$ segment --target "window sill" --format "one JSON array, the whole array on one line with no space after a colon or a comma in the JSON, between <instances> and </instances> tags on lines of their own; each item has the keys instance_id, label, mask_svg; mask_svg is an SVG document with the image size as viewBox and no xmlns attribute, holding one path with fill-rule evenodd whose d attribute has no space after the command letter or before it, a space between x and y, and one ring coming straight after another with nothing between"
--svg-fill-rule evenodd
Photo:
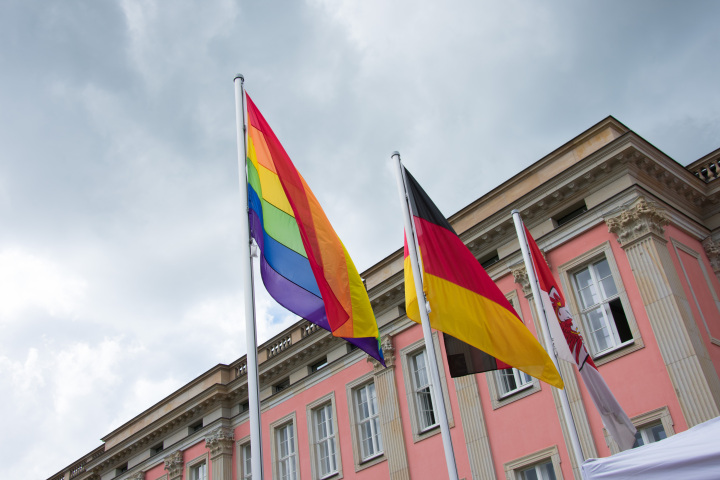
<instances>
[{"instance_id":1,"label":"window sill","mask_svg":"<svg viewBox=\"0 0 720 480\"><path fill-rule=\"evenodd\" d=\"M362 470L383 462L386 460L385 453L381 452L373 456L360 460L355 466L355 471L356 473Z\"/></svg>"},{"instance_id":2,"label":"window sill","mask_svg":"<svg viewBox=\"0 0 720 480\"><path fill-rule=\"evenodd\" d=\"M599 354L593 354L592 357L595 364L598 367L616 359L634 352L643 348L644 348L644 344L641 338L636 338L623 343L612 349L604 351Z\"/></svg>"},{"instance_id":3,"label":"window sill","mask_svg":"<svg viewBox=\"0 0 720 480\"><path fill-rule=\"evenodd\" d=\"M502 401L508 399L525 391L530 389L534 386L532 382L531 380L531 382L516 389L506 393L498 397L498 400Z\"/></svg>"}]
</instances>

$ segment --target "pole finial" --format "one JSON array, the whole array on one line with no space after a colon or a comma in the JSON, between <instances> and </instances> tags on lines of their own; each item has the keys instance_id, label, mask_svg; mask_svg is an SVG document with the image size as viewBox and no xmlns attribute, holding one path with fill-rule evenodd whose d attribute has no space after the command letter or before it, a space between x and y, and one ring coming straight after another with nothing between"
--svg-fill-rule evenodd
<instances>
[{"instance_id":1,"label":"pole finial","mask_svg":"<svg viewBox=\"0 0 720 480\"><path fill-rule=\"evenodd\" d=\"M511 212L511 214L519 213L518 214L521 212L517 209L513 209Z\"/></svg>"},{"instance_id":2,"label":"pole finial","mask_svg":"<svg viewBox=\"0 0 720 480\"><path fill-rule=\"evenodd\" d=\"M393 151L391 157L398 156L399 158L400 154L398 151L394 151L394 153Z\"/></svg>"},{"instance_id":3,"label":"pole finial","mask_svg":"<svg viewBox=\"0 0 720 480\"><path fill-rule=\"evenodd\" d=\"M241 81L241 83L244 83L244 76L241 74L239 73L235 75L234 80L234 81L238 79L238 77Z\"/></svg>"}]
</instances>

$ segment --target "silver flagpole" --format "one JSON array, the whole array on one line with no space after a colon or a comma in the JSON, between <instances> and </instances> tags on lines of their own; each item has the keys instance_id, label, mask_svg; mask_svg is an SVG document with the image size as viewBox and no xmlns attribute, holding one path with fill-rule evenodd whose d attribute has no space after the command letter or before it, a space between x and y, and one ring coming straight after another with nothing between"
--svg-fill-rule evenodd
<instances>
[{"instance_id":1,"label":"silver flagpole","mask_svg":"<svg viewBox=\"0 0 720 480\"><path fill-rule=\"evenodd\" d=\"M552 339L549 330L548 318L542 302L537 276L536 276L520 214L518 210L513 210L512 214L518 237L523 258L527 270L527 274L529 279L536 309L540 318L541 329L548 353L559 373L560 371ZM584 455L581 448L577 431L570 407L566 391L558 389L567 429L571 440L573 453L581 476L582 472L581 467L585 460Z\"/></svg>"},{"instance_id":2,"label":"silver flagpole","mask_svg":"<svg viewBox=\"0 0 720 480\"><path fill-rule=\"evenodd\" d=\"M434 396L437 400L437 409L448 472L449 480L458 480L458 474L445 406L445 401L440 382L439 369L436 357L429 318L424 295L421 270L419 260L416 233L414 229L408 204L407 191L399 152L393 152L392 159L396 159L398 188L404 213L405 229L406 235L411 236L407 240L409 253L411 260L413 275L421 318L422 329L429 363L428 367L430 374Z\"/></svg>"},{"instance_id":3,"label":"silver flagpole","mask_svg":"<svg viewBox=\"0 0 720 480\"><path fill-rule=\"evenodd\" d=\"M263 480L262 447L259 392L259 374L258 369L253 270L252 259L255 247L252 243L250 235L246 161L247 151L247 129L245 121L245 112L244 77L238 73L234 79L235 92L239 179L240 193L244 208L243 218L241 222L241 236L243 247L243 251L241 255L244 289L246 330L246 353L249 410L251 439L251 469L253 478Z\"/></svg>"}]
</instances>

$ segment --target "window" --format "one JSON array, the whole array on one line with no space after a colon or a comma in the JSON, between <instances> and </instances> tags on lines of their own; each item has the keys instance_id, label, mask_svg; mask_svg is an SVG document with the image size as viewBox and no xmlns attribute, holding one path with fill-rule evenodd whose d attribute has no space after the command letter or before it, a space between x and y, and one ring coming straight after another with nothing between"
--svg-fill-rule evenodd
<instances>
[{"instance_id":1,"label":"window","mask_svg":"<svg viewBox=\"0 0 720 480\"><path fill-rule=\"evenodd\" d=\"M272 449L271 453L273 460L273 473L272 478L279 480L298 480L298 475L297 440L295 431L296 419L296 414L294 412L288 416L278 420L270 425L270 429L272 437L271 447Z\"/></svg>"},{"instance_id":2,"label":"window","mask_svg":"<svg viewBox=\"0 0 720 480\"><path fill-rule=\"evenodd\" d=\"M637 432L635 436L636 440L632 448L634 448L665 439L667 435L661 422L656 424L637 429Z\"/></svg>"},{"instance_id":3,"label":"window","mask_svg":"<svg viewBox=\"0 0 720 480\"><path fill-rule=\"evenodd\" d=\"M126 463L124 464L119 466L115 468L115 473L114 471L115 476L118 476L128 471L128 464Z\"/></svg>"},{"instance_id":4,"label":"window","mask_svg":"<svg viewBox=\"0 0 720 480\"><path fill-rule=\"evenodd\" d=\"M431 364L423 338L401 349L399 362L402 366L405 386L406 398L411 423L414 443L426 438L440 433L438 411L438 405L429 370ZM434 331L432 335L437 364L442 365L438 333ZM440 384L444 398L449 398L447 383L445 376L445 368L439 370ZM454 427L452 412L449 406L449 402L445 403L445 411L450 428Z\"/></svg>"},{"instance_id":5,"label":"window","mask_svg":"<svg viewBox=\"0 0 720 480\"><path fill-rule=\"evenodd\" d=\"M558 227L563 225L578 217L588 211L587 207L583 201L582 204L574 206L560 214L556 217L554 219Z\"/></svg>"},{"instance_id":6,"label":"window","mask_svg":"<svg viewBox=\"0 0 720 480\"><path fill-rule=\"evenodd\" d=\"M507 369L497 371L497 375L499 391L501 397L504 397L526 389L532 386L532 377L525 373L515 368Z\"/></svg>"},{"instance_id":7,"label":"window","mask_svg":"<svg viewBox=\"0 0 720 480\"><path fill-rule=\"evenodd\" d=\"M190 480L207 480L207 463L203 462L199 464L191 467L190 467L189 471L191 475L189 476Z\"/></svg>"},{"instance_id":8,"label":"window","mask_svg":"<svg viewBox=\"0 0 720 480\"><path fill-rule=\"evenodd\" d=\"M157 455L158 454L163 451L163 444L162 442L152 447L151 448L150 455L153 456Z\"/></svg>"},{"instance_id":9,"label":"window","mask_svg":"<svg viewBox=\"0 0 720 480\"><path fill-rule=\"evenodd\" d=\"M479 260L479 262L483 268L484 269L486 269L498 262L499 262L499 255L497 251L492 252L492 253L487 255Z\"/></svg>"},{"instance_id":10,"label":"window","mask_svg":"<svg viewBox=\"0 0 720 480\"><path fill-rule=\"evenodd\" d=\"M632 342L633 336L607 259L603 257L593 262L572 274L573 284L580 306L580 311L585 331L592 353L596 356L613 350L625 344Z\"/></svg>"},{"instance_id":11,"label":"window","mask_svg":"<svg viewBox=\"0 0 720 480\"><path fill-rule=\"evenodd\" d=\"M528 375L523 372L513 368L508 370L498 370L486 372L486 378L492 406L494 410L522 399L536 392L541 390L540 381ZM520 319L525 324L517 290L513 290L505 295L510 304L517 313ZM536 332L539 327L536 320Z\"/></svg>"},{"instance_id":12,"label":"window","mask_svg":"<svg viewBox=\"0 0 720 480\"><path fill-rule=\"evenodd\" d=\"M388 460L384 454L384 445L381 427L380 414L374 375L371 371L356 379L346 385L347 402L351 433L351 439L355 473ZM342 457L338 454L338 462L341 463ZM341 441L344 440L345 436L337 438Z\"/></svg>"},{"instance_id":13,"label":"window","mask_svg":"<svg viewBox=\"0 0 720 480\"><path fill-rule=\"evenodd\" d=\"M203 428L203 422L201 418L200 420L192 424L188 427L188 435L190 435L196 432L197 432Z\"/></svg>"},{"instance_id":14,"label":"window","mask_svg":"<svg viewBox=\"0 0 720 480\"><path fill-rule=\"evenodd\" d=\"M556 478L552 462L548 461L522 470L518 473L521 480L556 480Z\"/></svg>"},{"instance_id":15,"label":"window","mask_svg":"<svg viewBox=\"0 0 720 480\"><path fill-rule=\"evenodd\" d=\"M290 387L290 381L289 377L280 381L274 385L272 389L273 393L274 394L278 393Z\"/></svg>"},{"instance_id":16,"label":"window","mask_svg":"<svg viewBox=\"0 0 720 480\"><path fill-rule=\"evenodd\" d=\"M507 480L563 480L562 473L560 466L560 458L557 446L552 446L525 456L507 463L504 466Z\"/></svg>"},{"instance_id":17,"label":"window","mask_svg":"<svg viewBox=\"0 0 720 480\"><path fill-rule=\"evenodd\" d=\"M248 442L240 447L241 451L241 478L244 480L248 480L252 479L252 459L251 444Z\"/></svg>"},{"instance_id":18,"label":"window","mask_svg":"<svg viewBox=\"0 0 720 480\"><path fill-rule=\"evenodd\" d=\"M637 428L636 439L636 443L632 446L634 448L661 440L675 434L672 418L667 405L630 418L632 422ZM611 454L615 454L620 451L618 446L606 429L603 429L607 445L610 449Z\"/></svg>"},{"instance_id":19,"label":"window","mask_svg":"<svg viewBox=\"0 0 720 480\"><path fill-rule=\"evenodd\" d=\"M373 382L356 389L354 394L356 407L358 436L360 441L361 457L363 461L373 458L383 452L382 440L380 432L380 425L375 386Z\"/></svg>"},{"instance_id":20,"label":"window","mask_svg":"<svg viewBox=\"0 0 720 480\"><path fill-rule=\"evenodd\" d=\"M317 469L318 478L324 479L338 472L336 449L336 436L335 427L333 419L333 411L332 404L328 403L312 411L313 434L315 462Z\"/></svg>"},{"instance_id":21,"label":"window","mask_svg":"<svg viewBox=\"0 0 720 480\"><path fill-rule=\"evenodd\" d=\"M644 348L644 343L638 326L633 314L628 295L623 284L610 241L606 241L571 260L558 266L558 270L568 309L585 341L585 343L597 366L610 362L618 358Z\"/></svg>"},{"instance_id":22,"label":"window","mask_svg":"<svg viewBox=\"0 0 720 480\"><path fill-rule=\"evenodd\" d=\"M337 418L337 413L335 401L335 392L333 391L315 401L307 406L308 433L311 450L311 469L313 479L320 480L338 477L342 477L342 461L340 453ZM352 415L352 408L350 414Z\"/></svg>"},{"instance_id":23,"label":"window","mask_svg":"<svg viewBox=\"0 0 720 480\"><path fill-rule=\"evenodd\" d=\"M309 369L311 374L316 372L320 370L328 365L327 358L328 357L323 357L323 358L313 364L309 366Z\"/></svg>"},{"instance_id":24,"label":"window","mask_svg":"<svg viewBox=\"0 0 720 480\"><path fill-rule=\"evenodd\" d=\"M427 356L425 349L409 357L412 376L413 387L419 422L420 430L425 431L438 425L435 411L434 402L426 358Z\"/></svg>"},{"instance_id":25,"label":"window","mask_svg":"<svg viewBox=\"0 0 720 480\"><path fill-rule=\"evenodd\" d=\"M248 480L252 479L252 453L250 436L246 436L235 443L235 457L237 477L238 480Z\"/></svg>"}]
</instances>

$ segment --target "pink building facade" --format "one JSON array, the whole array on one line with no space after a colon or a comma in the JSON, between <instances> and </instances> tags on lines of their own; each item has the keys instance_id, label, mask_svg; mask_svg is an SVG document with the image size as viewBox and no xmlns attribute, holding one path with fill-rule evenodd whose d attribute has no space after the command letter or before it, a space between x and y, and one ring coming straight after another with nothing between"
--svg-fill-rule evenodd
<instances>
[{"instance_id":1,"label":"pink building facade","mask_svg":"<svg viewBox=\"0 0 720 480\"><path fill-rule=\"evenodd\" d=\"M660 440L720 415L720 169L720 149L684 168L610 116L449 218L450 222L501 289L531 331L542 339L510 212L518 208L563 289L570 308L603 377L638 429L638 445ZM278 479L447 479L435 399L429 394L426 353L420 327L405 316L401 249L363 273L380 329L388 367L383 368L363 353L303 320L259 348L264 477ZM216 366L103 438L103 444L48 480L238 480L250 478L248 455L250 451L245 358ZM570 446L557 390L515 370L452 378L442 366L441 379L460 478L471 479L581 479ZM560 367L585 458L610 456L619 450L606 431L574 367L562 361ZM445 365L441 334L434 333L439 363Z\"/></svg>"}]
</instances>

